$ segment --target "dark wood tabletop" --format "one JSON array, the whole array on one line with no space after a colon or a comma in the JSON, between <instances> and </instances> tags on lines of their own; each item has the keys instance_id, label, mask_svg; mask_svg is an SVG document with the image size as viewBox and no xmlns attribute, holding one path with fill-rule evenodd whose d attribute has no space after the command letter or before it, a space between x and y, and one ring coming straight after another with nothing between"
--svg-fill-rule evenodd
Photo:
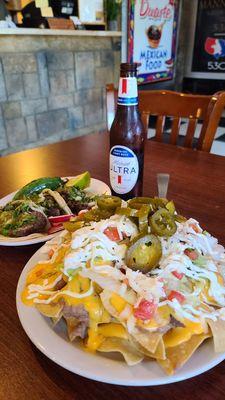
<instances>
[{"instance_id":1,"label":"dark wood tabletop","mask_svg":"<svg viewBox=\"0 0 225 400\"><path fill-rule=\"evenodd\" d=\"M23 267L40 245L19 247L0 247L0 400L11 400L100 400L139 399L164 400L177 399L188 400L192 399L199 400L221 400L225 398L225 362L202 375L183 382L157 387L132 387L116 386L95 382L76 375L60 367L47 358L33 346L21 327L16 310L15 297L17 282ZM156 195L156 173L165 172L171 174L168 197L175 201L178 210L186 216L198 219L203 227L218 238L225 246L225 158L210 154L164 144L148 141L146 145L145 157L144 190L145 195ZM87 136L7 156L0 159L0 197L12 192L31 180L43 176L72 176L89 169L93 177L109 182L108 171L108 135L102 133Z\"/></svg>"}]
</instances>

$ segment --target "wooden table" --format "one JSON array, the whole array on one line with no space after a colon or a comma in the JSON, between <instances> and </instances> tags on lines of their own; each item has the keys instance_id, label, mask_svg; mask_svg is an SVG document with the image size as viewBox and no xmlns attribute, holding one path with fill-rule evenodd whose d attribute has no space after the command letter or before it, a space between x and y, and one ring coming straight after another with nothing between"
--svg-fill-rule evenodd
<instances>
[{"instance_id":1,"label":"wooden table","mask_svg":"<svg viewBox=\"0 0 225 400\"><path fill-rule=\"evenodd\" d=\"M18 278L25 264L39 246L11 248L4 247L0 249L0 390L0 399L9 400L100 400L139 399L164 400L177 399L188 400L192 399L217 400L225 398L225 362L202 375L184 382L158 387L140 388L116 386L95 382L81 377L67 371L52 362L39 352L31 343L23 331L17 316L15 301L15 294ZM174 199L180 212L187 216L199 219L203 227L219 238L222 244L225 245L225 232L224 228L225 214L225 158L209 154L148 141L146 147L145 162L144 195L156 195L156 172L166 172L171 174L168 197ZM76 174L88 169L94 177L101 179L108 183L108 134L95 134L0 158L0 193L1 197L15 190L31 180L43 176L68 176Z\"/></svg>"}]
</instances>

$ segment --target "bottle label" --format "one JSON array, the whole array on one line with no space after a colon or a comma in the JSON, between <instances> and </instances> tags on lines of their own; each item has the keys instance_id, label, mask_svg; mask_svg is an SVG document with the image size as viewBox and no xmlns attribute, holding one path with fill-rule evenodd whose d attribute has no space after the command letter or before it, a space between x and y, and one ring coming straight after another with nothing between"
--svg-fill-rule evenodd
<instances>
[{"instance_id":1,"label":"bottle label","mask_svg":"<svg viewBox=\"0 0 225 400\"><path fill-rule=\"evenodd\" d=\"M137 81L135 77L130 77L126 78L120 78L119 85L118 95L117 104L120 105L130 106L131 105L137 105L138 103Z\"/></svg>"},{"instance_id":2,"label":"bottle label","mask_svg":"<svg viewBox=\"0 0 225 400\"><path fill-rule=\"evenodd\" d=\"M112 188L116 193L121 194L125 194L131 191L135 185L137 181L139 172L139 165L137 157L133 151L125 146L120 146L118 145L111 148L110 155L110 183Z\"/></svg>"}]
</instances>

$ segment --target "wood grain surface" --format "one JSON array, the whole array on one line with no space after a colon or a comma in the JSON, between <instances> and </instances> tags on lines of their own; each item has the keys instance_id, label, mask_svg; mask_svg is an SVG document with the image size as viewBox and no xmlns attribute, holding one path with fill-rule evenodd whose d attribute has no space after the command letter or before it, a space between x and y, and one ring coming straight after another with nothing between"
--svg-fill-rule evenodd
<instances>
[{"instance_id":1,"label":"wood grain surface","mask_svg":"<svg viewBox=\"0 0 225 400\"><path fill-rule=\"evenodd\" d=\"M115 400L137 400L141 399L162 400L203 400L221 400L225 398L225 362L202 375L183 382L163 386L144 388L116 386L95 382L81 377L65 370L48 359L33 346L21 327L16 310L15 297L17 282L23 267L32 255L40 246L30 246L9 248L5 247L0 248L0 355L0 400L11 400ZM156 175L159 171L171 174L168 196L174 200L179 211L188 217L192 216L200 221L201 225L210 232L219 238L220 242L225 246L225 232L224 228L225 214L225 158L205 153L150 141L146 143L144 182L144 195L156 195ZM1 197L17 189L31 180L43 176L69 176L77 174L85 170L89 170L93 177L109 182L108 173L108 134L95 134L0 158L0 193Z\"/></svg>"}]
</instances>

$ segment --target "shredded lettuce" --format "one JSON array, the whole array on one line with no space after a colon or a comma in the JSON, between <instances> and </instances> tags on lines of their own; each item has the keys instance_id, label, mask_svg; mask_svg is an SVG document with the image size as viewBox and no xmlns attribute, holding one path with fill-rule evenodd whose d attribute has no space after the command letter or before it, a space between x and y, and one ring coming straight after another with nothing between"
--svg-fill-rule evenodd
<instances>
[{"instance_id":1,"label":"shredded lettuce","mask_svg":"<svg viewBox=\"0 0 225 400\"><path fill-rule=\"evenodd\" d=\"M199 255L199 257L195 260L193 262L194 264L200 267L202 267L206 266L207 262L207 258L205 256Z\"/></svg>"},{"instance_id":2,"label":"shredded lettuce","mask_svg":"<svg viewBox=\"0 0 225 400\"><path fill-rule=\"evenodd\" d=\"M82 270L81 266L80 268L74 269L67 269L67 274L69 277L70 278L74 277L74 276Z\"/></svg>"}]
</instances>

